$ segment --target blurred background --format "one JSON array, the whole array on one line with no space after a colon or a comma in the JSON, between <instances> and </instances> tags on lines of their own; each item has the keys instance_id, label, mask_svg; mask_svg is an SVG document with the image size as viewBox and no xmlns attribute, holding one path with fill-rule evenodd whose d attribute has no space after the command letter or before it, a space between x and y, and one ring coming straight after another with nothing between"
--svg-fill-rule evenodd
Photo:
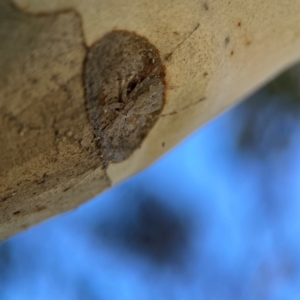
<instances>
[{"instance_id":1,"label":"blurred background","mask_svg":"<svg viewBox=\"0 0 300 300\"><path fill-rule=\"evenodd\" d=\"M72 212L57 217L5 241L0 244L0 299L45 300L49 299L94 300L204 300L300 299L300 80L300 65L296 65L238 106L227 112L195 133L180 145L148 169Z\"/></svg>"}]
</instances>

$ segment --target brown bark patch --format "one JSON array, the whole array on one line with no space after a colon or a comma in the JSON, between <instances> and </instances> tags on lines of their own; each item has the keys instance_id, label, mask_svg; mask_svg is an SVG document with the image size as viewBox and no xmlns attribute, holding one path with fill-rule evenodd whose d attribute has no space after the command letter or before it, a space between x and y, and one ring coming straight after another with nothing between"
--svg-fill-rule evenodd
<instances>
[{"instance_id":1,"label":"brown bark patch","mask_svg":"<svg viewBox=\"0 0 300 300\"><path fill-rule=\"evenodd\" d=\"M84 71L85 93L87 110L89 118L94 127L96 142L99 148L106 167L110 162L120 162L128 158L141 143L157 120L164 104L165 73L159 53L155 46L145 38L133 33L125 31L114 31L107 34L90 48L87 55Z\"/></svg>"}]
</instances>

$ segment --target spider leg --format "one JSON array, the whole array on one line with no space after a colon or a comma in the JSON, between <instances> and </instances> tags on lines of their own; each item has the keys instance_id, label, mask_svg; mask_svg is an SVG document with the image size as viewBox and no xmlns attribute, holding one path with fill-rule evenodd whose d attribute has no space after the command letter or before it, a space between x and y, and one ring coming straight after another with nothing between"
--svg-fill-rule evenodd
<instances>
[{"instance_id":1,"label":"spider leg","mask_svg":"<svg viewBox=\"0 0 300 300\"><path fill-rule=\"evenodd\" d=\"M126 103L128 100L127 91L128 93L128 85L131 80L132 82L132 80L135 76L135 74L131 74L129 77L123 78L120 86L120 98L123 103Z\"/></svg>"},{"instance_id":2,"label":"spider leg","mask_svg":"<svg viewBox=\"0 0 300 300\"><path fill-rule=\"evenodd\" d=\"M135 89L132 90L128 96L128 98L132 98L131 99L137 96L138 95L142 94L144 91L148 89L151 84L154 84L160 82L160 79L156 77L150 77L148 76L142 81L136 85Z\"/></svg>"},{"instance_id":3,"label":"spider leg","mask_svg":"<svg viewBox=\"0 0 300 300\"><path fill-rule=\"evenodd\" d=\"M141 127L145 124L146 120L146 119L145 115L139 115L138 119L137 117L138 126Z\"/></svg>"},{"instance_id":4,"label":"spider leg","mask_svg":"<svg viewBox=\"0 0 300 300\"><path fill-rule=\"evenodd\" d=\"M123 115L119 114L112 125L107 131L107 138L109 138L115 135L117 131L119 134L119 130L117 130L115 129L117 128L119 129L119 124L123 121L124 117Z\"/></svg>"}]
</instances>

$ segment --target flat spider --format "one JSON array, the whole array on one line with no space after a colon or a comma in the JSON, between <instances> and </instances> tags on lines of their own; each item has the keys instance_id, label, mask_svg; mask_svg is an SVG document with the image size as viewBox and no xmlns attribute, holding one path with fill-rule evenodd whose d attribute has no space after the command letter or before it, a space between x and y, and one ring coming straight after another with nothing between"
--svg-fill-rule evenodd
<instances>
[{"instance_id":1,"label":"flat spider","mask_svg":"<svg viewBox=\"0 0 300 300\"><path fill-rule=\"evenodd\" d=\"M102 106L105 114L106 114L112 111L118 115L109 128L107 128L107 139L111 141L112 146L119 144L120 138L123 135L127 136L138 127L139 128L145 125L147 120L146 115L149 115L161 109L163 105L163 99L164 85L160 78L147 76L143 81L136 84L136 86L130 91L128 91L128 87L137 75L132 75L127 79L123 79L121 83L119 83L119 102L116 102Z\"/></svg>"},{"instance_id":2,"label":"flat spider","mask_svg":"<svg viewBox=\"0 0 300 300\"><path fill-rule=\"evenodd\" d=\"M95 140L97 144L105 166L112 162L119 162L129 157L134 150L139 147L142 141L156 121L163 107L164 83L165 72L157 49L145 38L126 31L113 31L105 36L91 47L87 55L84 73L86 104L89 118L95 129Z\"/></svg>"}]
</instances>

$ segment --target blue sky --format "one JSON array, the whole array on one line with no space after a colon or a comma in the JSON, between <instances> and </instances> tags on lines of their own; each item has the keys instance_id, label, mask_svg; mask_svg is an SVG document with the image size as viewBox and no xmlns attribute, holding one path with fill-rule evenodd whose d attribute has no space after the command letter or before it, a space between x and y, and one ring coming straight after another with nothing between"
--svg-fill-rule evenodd
<instances>
[{"instance_id":1,"label":"blue sky","mask_svg":"<svg viewBox=\"0 0 300 300\"><path fill-rule=\"evenodd\" d=\"M45 300L50 299L159 300L260 299L285 300L300 299L300 241L300 185L298 180L300 173L299 105L290 94L270 93L269 89L263 89L241 105L227 112L195 133L151 167L72 212L57 217L16 236L0 244L0 299Z\"/></svg>"}]
</instances>

